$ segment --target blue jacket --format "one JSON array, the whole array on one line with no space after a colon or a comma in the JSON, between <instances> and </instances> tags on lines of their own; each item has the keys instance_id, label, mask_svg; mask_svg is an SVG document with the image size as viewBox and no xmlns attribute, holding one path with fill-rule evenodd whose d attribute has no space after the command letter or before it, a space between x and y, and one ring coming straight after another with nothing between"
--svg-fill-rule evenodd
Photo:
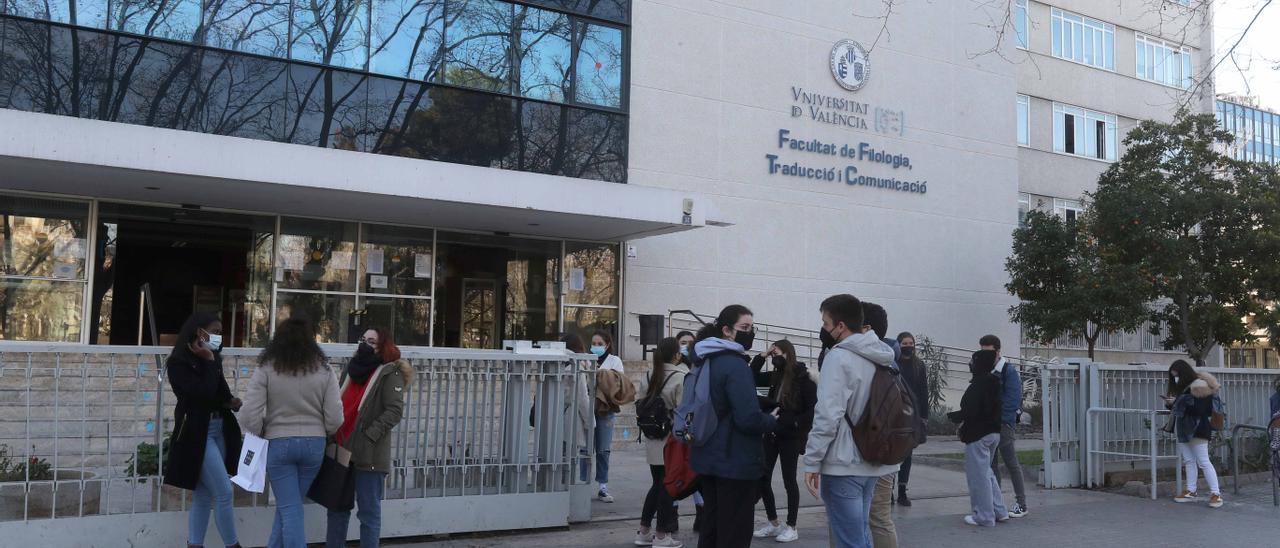
<instances>
[{"instance_id":1,"label":"blue jacket","mask_svg":"<svg viewBox=\"0 0 1280 548\"><path fill-rule=\"evenodd\" d=\"M1277 413L1280 413L1280 391L1272 394L1270 398L1270 409L1273 416Z\"/></svg>"},{"instance_id":2,"label":"blue jacket","mask_svg":"<svg viewBox=\"0 0 1280 548\"><path fill-rule=\"evenodd\" d=\"M700 474L739 480L757 480L766 473L764 458L763 434L774 430L777 419L761 411L755 390L753 375L742 347L735 342L717 338L710 338L696 343L694 351L700 364L709 368L710 397L719 419L716 430L707 443L700 447L692 447L690 459L693 469Z\"/></svg>"},{"instance_id":3,"label":"blue jacket","mask_svg":"<svg viewBox=\"0 0 1280 548\"><path fill-rule=\"evenodd\" d=\"M1021 379L1016 367L1008 363L1002 357L996 367L1002 382L1001 393L1001 419L1004 424L1011 426L1015 426L1017 422L1017 417L1023 397Z\"/></svg>"}]
</instances>

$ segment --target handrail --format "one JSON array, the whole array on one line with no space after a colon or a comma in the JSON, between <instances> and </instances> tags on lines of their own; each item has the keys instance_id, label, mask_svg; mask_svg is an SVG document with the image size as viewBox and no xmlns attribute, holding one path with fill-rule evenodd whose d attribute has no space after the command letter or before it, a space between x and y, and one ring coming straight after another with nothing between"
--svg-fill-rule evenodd
<instances>
[{"instance_id":1,"label":"handrail","mask_svg":"<svg viewBox=\"0 0 1280 548\"><path fill-rule=\"evenodd\" d=\"M1268 432L1268 428L1260 426L1244 424L1237 424L1232 428L1231 435L1232 443L1230 447L1232 459L1233 494L1238 494L1239 492L1239 436L1240 431L1246 429L1264 432ZM1271 471L1273 492L1273 506L1280 507L1280 485L1278 485L1274 470L1268 470Z\"/></svg>"},{"instance_id":2,"label":"handrail","mask_svg":"<svg viewBox=\"0 0 1280 548\"><path fill-rule=\"evenodd\" d=\"M1177 458L1176 455L1158 455L1157 437L1156 416L1170 414L1168 410L1092 407L1087 410L1086 431L1084 440L1089 447L1087 453L1089 464L1087 472L1086 486L1091 488L1094 484L1094 471L1095 465L1093 455L1108 455L1126 457L1149 458L1151 469L1151 500L1157 500L1157 463L1159 459ZM1148 415L1150 435L1149 440L1149 454L1128 453L1105 451L1092 448L1094 415L1102 413ZM1181 467L1177 467L1175 488L1182 484Z\"/></svg>"}]
</instances>

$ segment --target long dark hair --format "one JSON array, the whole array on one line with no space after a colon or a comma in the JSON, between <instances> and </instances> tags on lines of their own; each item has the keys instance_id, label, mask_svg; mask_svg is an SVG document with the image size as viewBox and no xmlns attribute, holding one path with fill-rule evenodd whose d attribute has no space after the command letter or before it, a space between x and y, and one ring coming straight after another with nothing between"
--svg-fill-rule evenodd
<instances>
[{"instance_id":1,"label":"long dark hair","mask_svg":"<svg viewBox=\"0 0 1280 548\"><path fill-rule=\"evenodd\" d=\"M582 339L579 335L572 333L568 333L561 337L560 341L564 343L566 347L566 349L577 354L586 354L587 350Z\"/></svg>"},{"instance_id":2,"label":"long dark hair","mask_svg":"<svg viewBox=\"0 0 1280 548\"><path fill-rule=\"evenodd\" d=\"M721 337L723 328L728 327L732 329L738 322L741 317L747 315L753 315L752 311L742 305L734 304L725 307L718 315L713 325L715 332L714 336Z\"/></svg>"},{"instance_id":3,"label":"long dark hair","mask_svg":"<svg viewBox=\"0 0 1280 548\"><path fill-rule=\"evenodd\" d=\"M647 394L648 397L653 397L661 392L663 382L666 377L666 371L668 364L675 360L679 353L679 344L677 339L673 337L668 337L661 340L658 344L653 355L653 367L651 372Z\"/></svg>"},{"instance_id":4,"label":"long dark hair","mask_svg":"<svg viewBox=\"0 0 1280 548\"><path fill-rule=\"evenodd\" d=\"M1180 359L1174 361L1171 365L1168 371L1168 395L1176 397L1187 391L1190 386L1198 377L1197 373L1192 365L1186 361ZM1178 378L1178 383L1173 382L1175 374Z\"/></svg>"},{"instance_id":5,"label":"long dark hair","mask_svg":"<svg viewBox=\"0 0 1280 548\"><path fill-rule=\"evenodd\" d=\"M315 341L315 331L310 321L304 318L294 317L283 321L278 326L274 335L263 350L259 357L260 364L270 364L278 373L296 376L314 372L323 366L326 356Z\"/></svg>"},{"instance_id":6,"label":"long dark hair","mask_svg":"<svg viewBox=\"0 0 1280 548\"><path fill-rule=\"evenodd\" d=\"M170 355L185 358L194 356L189 347L193 343L199 338L198 333L200 329L206 329L212 324L221 320L210 312L199 311L192 314L184 323L180 330Z\"/></svg>"},{"instance_id":7,"label":"long dark hair","mask_svg":"<svg viewBox=\"0 0 1280 548\"><path fill-rule=\"evenodd\" d=\"M779 379L778 371L774 372L772 383L778 390L780 404L786 408L790 408L793 399L791 394L797 372L797 360L795 347L789 340L783 339L773 343L783 354L786 364Z\"/></svg>"}]
</instances>

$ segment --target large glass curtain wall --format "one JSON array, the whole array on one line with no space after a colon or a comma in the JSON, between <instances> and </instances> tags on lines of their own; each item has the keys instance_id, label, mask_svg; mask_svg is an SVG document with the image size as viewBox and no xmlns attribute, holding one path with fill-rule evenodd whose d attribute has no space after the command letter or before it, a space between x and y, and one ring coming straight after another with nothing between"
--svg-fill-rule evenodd
<instances>
[{"instance_id":1,"label":"large glass curtain wall","mask_svg":"<svg viewBox=\"0 0 1280 548\"><path fill-rule=\"evenodd\" d=\"M0 0L0 13L188 43L259 55L429 82L449 83L528 98L622 109L624 27L559 11L497 0ZM620 18L630 1L605 2L540 2L564 10Z\"/></svg>"},{"instance_id":2,"label":"large glass curtain wall","mask_svg":"<svg viewBox=\"0 0 1280 548\"><path fill-rule=\"evenodd\" d=\"M135 344L139 285L147 278L152 285L154 315L176 326L193 310L220 311L229 345L263 347L278 321L300 313L315 322L319 342L350 343L371 326L387 327L400 345L496 348L506 339L546 340L568 331L587 337L596 329L618 329L621 267L617 244L553 240L448 232L432 229L346 221L178 209L0 194L0 341L33 341ZM162 327L159 343L172 345ZM193 268L175 268L175 261Z\"/></svg>"}]
</instances>

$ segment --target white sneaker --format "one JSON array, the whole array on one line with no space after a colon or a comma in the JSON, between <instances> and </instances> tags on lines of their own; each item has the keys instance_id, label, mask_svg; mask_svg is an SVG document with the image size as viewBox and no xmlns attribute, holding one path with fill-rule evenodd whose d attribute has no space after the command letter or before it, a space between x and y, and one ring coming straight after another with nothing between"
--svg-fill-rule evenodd
<instances>
[{"instance_id":1,"label":"white sneaker","mask_svg":"<svg viewBox=\"0 0 1280 548\"><path fill-rule=\"evenodd\" d=\"M981 526L972 515L965 515L963 521L967 524L973 526Z\"/></svg>"},{"instance_id":2,"label":"white sneaker","mask_svg":"<svg viewBox=\"0 0 1280 548\"><path fill-rule=\"evenodd\" d=\"M642 531L638 531L633 545L640 546L652 546L654 543L655 535L652 531L647 533Z\"/></svg>"},{"instance_id":3,"label":"white sneaker","mask_svg":"<svg viewBox=\"0 0 1280 548\"><path fill-rule=\"evenodd\" d=\"M654 540L652 546L655 548L683 548L683 543L675 538L673 534L670 534L665 537L659 537Z\"/></svg>"},{"instance_id":4,"label":"white sneaker","mask_svg":"<svg viewBox=\"0 0 1280 548\"><path fill-rule=\"evenodd\" d=\"M603 489L598 492L598 499L606 503L614 503L614 497L607 492L608 491Z\"/></svg>"},{"instance_id":5,"label":"white sneaker","mask_svg":"<svg viewBox=\"0 0 1280 548\"><path fill-rule=\"evenodd\" d=\"M775 539L776 542L783 543L787 543L797 541L799 538L798 531L794 528L788 525L784 525Z\"/></svg>"},{"instance_id":6,"label":"white sneaker","mask_svg":"<svg viewBox=\"0 0 1280 548\"><path fill-rule=\"evenodd\" d=\"M781 527L773 525L772 523L766 521L765 524L756 530L753 535L756 538L766 538L778 536L782 529Z\"/></svg>"}]
</instances>

